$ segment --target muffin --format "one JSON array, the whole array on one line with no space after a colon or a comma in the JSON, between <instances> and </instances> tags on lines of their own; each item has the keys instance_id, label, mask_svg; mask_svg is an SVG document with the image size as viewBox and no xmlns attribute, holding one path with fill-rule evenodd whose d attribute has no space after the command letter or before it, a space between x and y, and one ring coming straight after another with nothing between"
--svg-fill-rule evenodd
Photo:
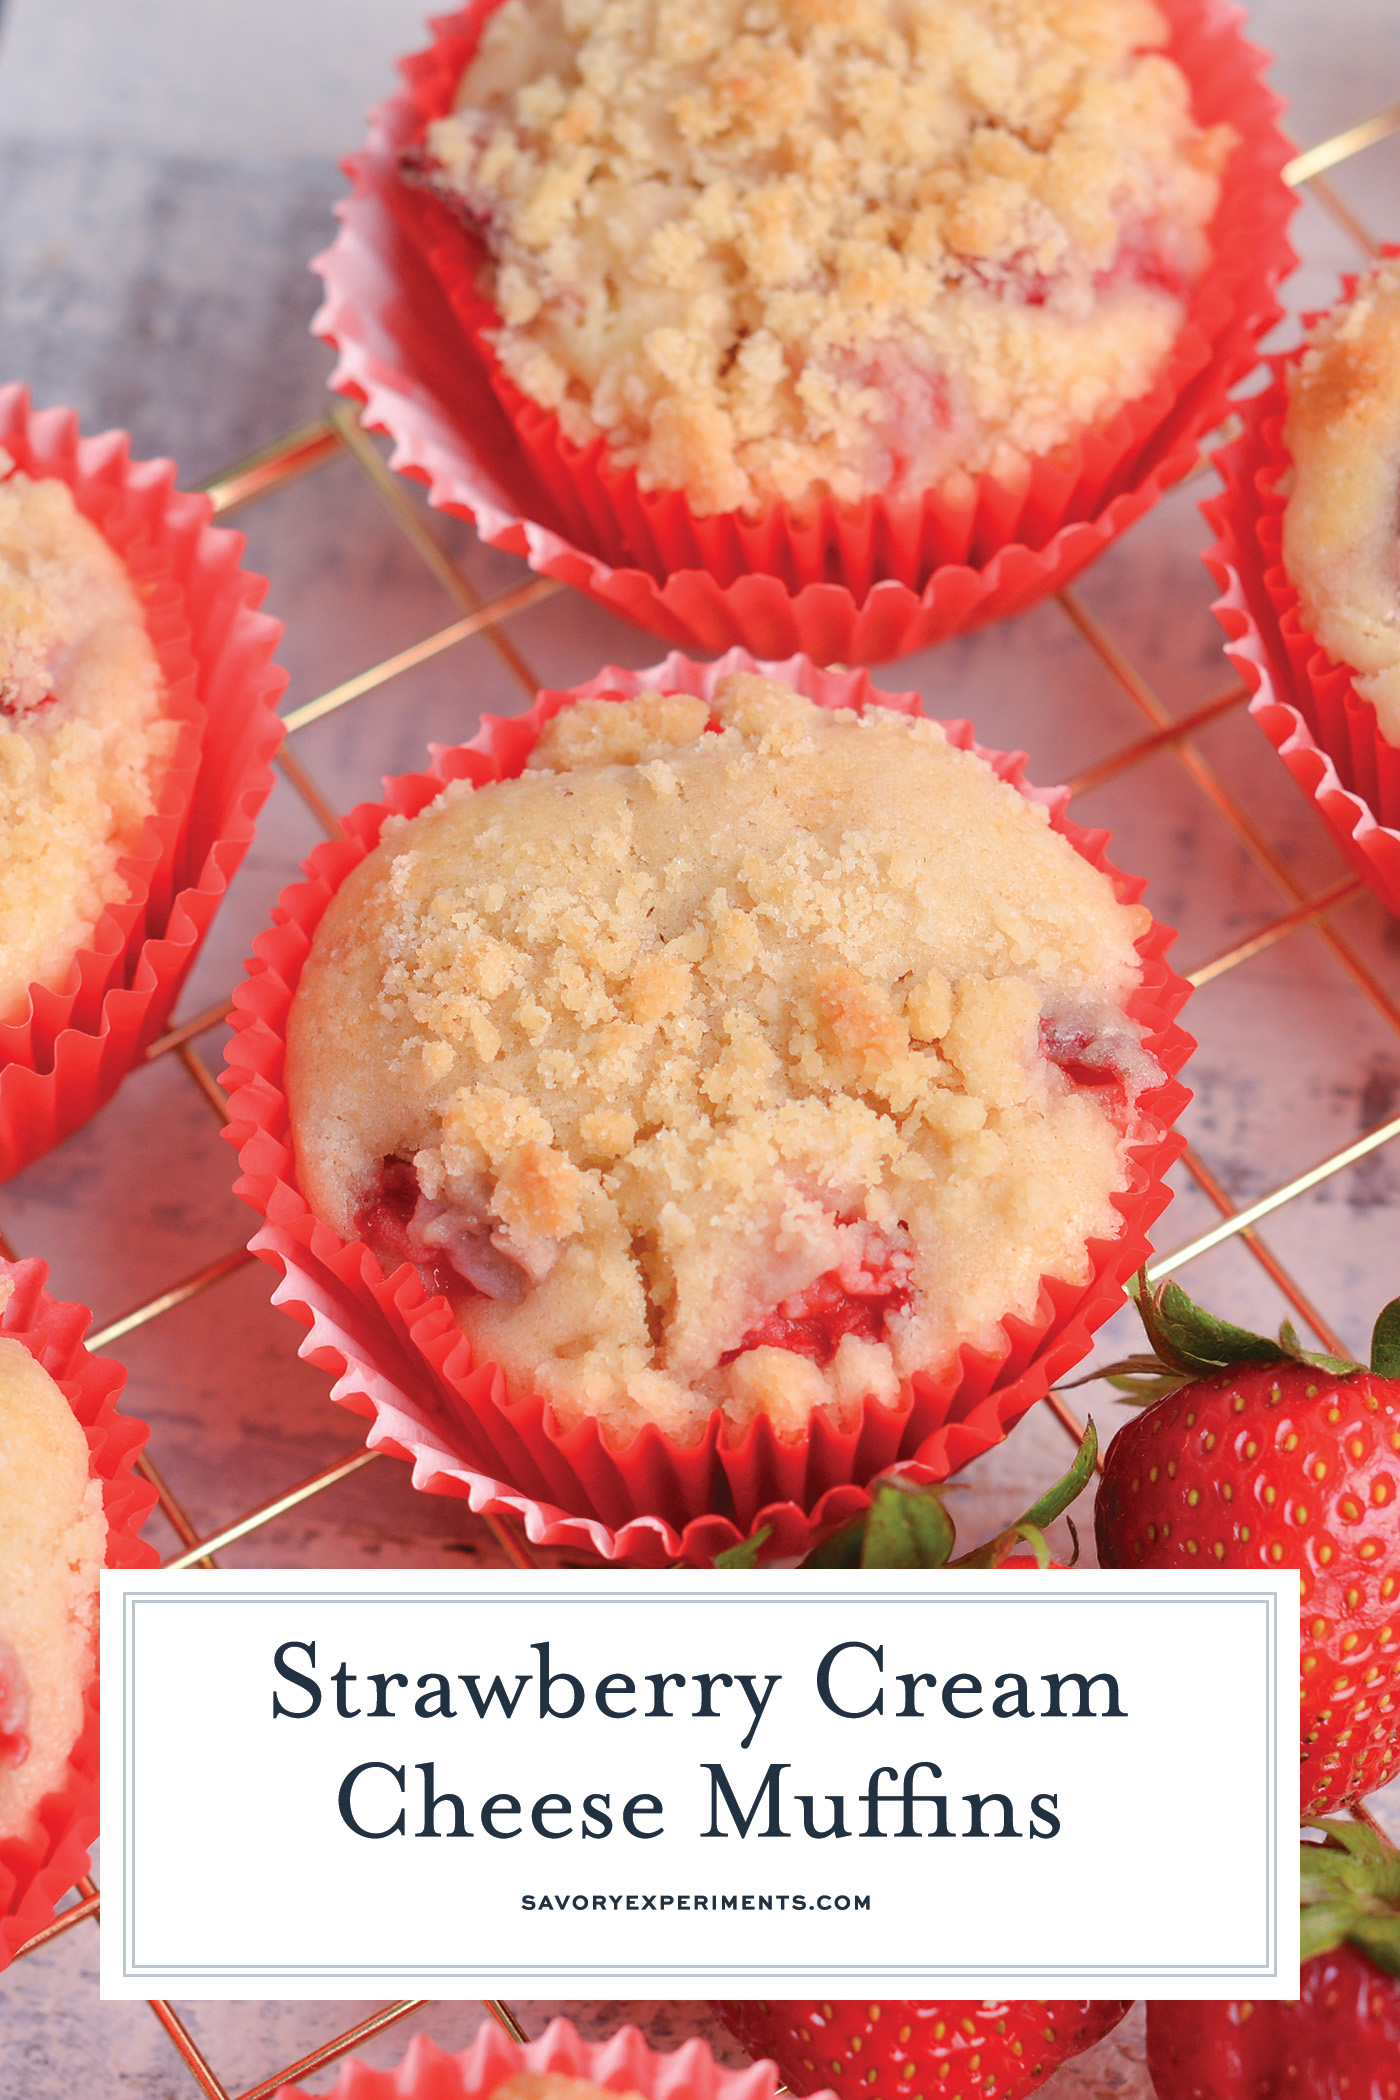
<instances>
[{"instance_id":1,"label":"muffin","mask_svg":"<svg viewBox=\"0 0 1400 2100\"><path fill-rule=\"evenodd\" d=\"M120 557L78 509L68 484L56 478L31 479L0 450L0 1023L20 1018L35 984L58 991L107 908L127 902L132 890L121 861L136 851L175 748L179 726L166 711L166 685L136 591Z\"/></svg>"},{"instance_id":2,"label":"muffin","mask_svg":"<svg viewBox=\"0 0 1400 2100\"><path fill-rule=\"evenodd\" d=\"M1293 262L1286 229L1297 199L1280 174L1295 152L1238 13L1207 0L1055 6L966 0L893 18L861 5L749 10L728 48L705 58L727 18L719 8L548 12L554 0L522 0L493 27L498 0L470 0L433 23L431 46L400 61L404 85L372 113L334 245L314 261L327 295L313 326L338 352L333 380L394 443L394 462L487 539L684 650L866 664L888 661L1025 608L1064 586L1192 467L1279 312L1274 287ZM626 73L600 121L579 68ZM931 109L941 50L962 71ZM577 246L554 238L555 210L577 220ZM605 270L586 299L571 296L585 266ZM672 79L686 124L659 105ZM731 215L744 246L710 231ZM475 110L458 107L464 80L479 90ZM537 67L538 80L516 87L518 61Z\"/></svg>"},{"instance_id":3,"label":"muffin","mask_svg":"<svg viewBox=\"0 0 1400 2100\"><path fill-rule=\"evenodd\" d=\"M399 2064L379 2070L353 2058L343 2064L331 2100L615 2100L750 2100L773 2100L778 2076L771 2062L730 2069L716 2062L706 2041L694 2035L672 2052L653 2051L637 2028L629 2025L596 2042L584 2041L566 2019L554 2018L535 2040L517 2044L490 2018L483 2021L467 2050L450 2055L422 2034L415 2035ZM283 2087L284 2100L309 2100L300 2087Z\"/></svg>"},{"instance_id":4,"label":"muffin","mask_svg":"<svg viewBox=\"0 0 1400 2100\"><path fill-rule=\"evenodd\" d=\"M716 1416L731 1438L761 1417L787 1442L806 1436L815 1409L849 1432L870 1403L906 1412L920 1374L946 1375L964 1351L1006 1352L1006 1324L1034 1317L1045 1279L1083 1286L1093 1269L1088 1245L1118 1235L1142 1095L1164 1079L1129 1013L1150 918L1048 822L1047 810L930 722L890 707L822 708L772 678L741 670L719 678L710 697L666 689L578 701L547 720L519 778L451 785L413 820L389 819L376 847L342 882L315 931L287 1021L286 1087L298 1182L315 1217L446 1297L476 1361L500 1365L510 1399L543 1395L563 1428L591 1419L615 1445L651 1424L675 1444L695 1444Z\"/></svg>"},{"instance_id":5,"label":"muffin","mask_svg":"<svg viewBox=\"0 0 1400 2100\"><path fill-rule=\"evenodd\" d=\"M1400 472L1400 251L1391 250L1368 274L1344 281L1342 300L1329 313L1304 316L1305 338L1294 350L1271 358L1272 383L1243 405L1244 433L1216 455L1225 491L1202 506L1218 537L1204 558L1225 593L1214 609L1227 634L1226 650L1251 691L1251 710L1353 867L1393 911L1400 915L1400 571L1397 567L1395 486Z\"/></svg>"},{"instance_id":6,"label":"muffin","mask_svg":"<svg viewBox=\"0 0 1400 2100\"><path fill-rule=\"evenodd\" d=\"M155 1490L132 1469L148 1433L144 1424L117 1410L126 1372L109 1358L87 1354L81 1339L91 1320L87 1308L48 1297L42 1262L0 1260L0 1969L51 1920L61 1899L86 1872L99 1821L99 1688L96 1665L98 1567L153 1567L158 1556L138 1535L155 1502Z\"/></svg>"},{"instance_id":7,"label":"muffin","mask_svg":"<svg viewBox=\"0 0 1400 2100\"><path fill-rule=\"evenodd\" d=\"M1312 328L1303 355L1287 369L1288 404L1281 437L1292 464L1282 522L1282 562L1298 596L1305 625L1335 661L1352 669L1356 691L1375 707L1377 726L1387 743L1400 746L1400 566L1397 562L1396 488L1400 483L1400 257L1384 261L1359 281L1351 298Z\"/></svg>"},{"instance_id":8,"label":"muffin","mask_svg":"<svg viewBox=\"0 0 1400 2100\"><path fill-rule=\"evenodd\" d=\"M105 1102L165 1025L188 968L251 838L282 730L274 708L286 679L271 660L281 627L256 611L266 585L241 567L242 538L212 526L209 497L176 489L172 461L131 459L127 436L115 430L84 438L70 410L34 411L22 387L0 386L0 1181L73 1132Z\"/></svg>"},{"instance_id":9,"label":"muffin","mask_svg":"<svg viewBox=\"0 0 1400 2100\"><path fill-rule=\"evenodd\" d=\"M84 1695L96 1664L97 1584L107 1536L101 1481L91 1476L85 1436L60 1388L20 1341L0 1335L0 1839L34 1835L37 1804L62 1785L84 1720ZM11 1298L13 1284L0 1276L0 1312Z\"/></svg>"},{"instance_id":10,"label":"muffin","mask_svg":"<svg viewBox=\"0 0 1400 2100\"><path fill-rule=\"evenodd\" d=\"M1169 23L1151 0L920 0L899 10L882 1L701 0L685 7L508 0L489 19L448 114L433 123L408 166L467 219L488 252L482 287L499 320L486 336L507 379L581 447L600 437L642 491L679 490L696 517L880 496L899 504L984 474L1023 483L1030 458L1052 453L1148 392L1184 322L1235 133L1193 121L1189 82L1165 51Z\"/></svg>"}]
</instances>

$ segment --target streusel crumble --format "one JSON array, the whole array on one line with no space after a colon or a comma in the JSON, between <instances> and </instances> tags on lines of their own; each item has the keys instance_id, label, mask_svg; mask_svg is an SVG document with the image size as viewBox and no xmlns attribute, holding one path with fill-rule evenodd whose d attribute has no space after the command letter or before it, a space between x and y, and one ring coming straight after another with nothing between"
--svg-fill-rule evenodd
<instances>
[{"instance_id":1,"label":"streusel crumble","mask_svg":"<svg viewBox=\"0 0 1400 2100\"><path fill-rule=\"evenodd\" d=\"M1202 268L1232 132L1195 125L1186 78L1163 52L1168 26L1151 0L621 0L507 0L489 20L450 115L433 123L412 167L469 218L490 251L485 286L502 319L493 344L508 376L581 444L603 432L616 463L635 468L642 489L682 490L698 515L815 498L910 497L985 471L1006 478L1147 391L1183 321L1190 286Z\"/></svg>"},{"instance_id":2,"label":"streusel crumble","mask_svg":"<svg viewBox=\"0 0 1400 2100\"><path fill-rule=\"evenodd\" d=\"M556 2071L539 2072L523 2070L513 2074L492 2090L489 2100L611 2100L612 2089L602 2087L586 2079L575 2078ZM640 2100L640 2094L632 2093L621 2096L621 2100Z\"/></svg>"},{"instance_id":3,"label":"streusel crumble","mask_svg":"<svg viewBox=\"0 0 1400 2100\"><path fill-rule=\"evenodd\" d=\"M166 687L137 596L123 562L76 506L67 484L55 478L31 479L0 456L0 584L0 1022L22 1015L32 983L58 988L107 906L125 901L131 890L117 863L136 847L175 743L177 728L165 712Z\"/></svg>"},{"instance_id":4,"label":"streusel crumble","mask_svg":"<svg viewBox=\"0 0 1400 2100\"><path fill-rule=\"evenodd\" d=\"M1283 523L1283 561L1310 631L1334 659L1354 670L1356 690L1374 704L1382 737L1400 746L1400 522L1396 512L1400 482L1400 259L1382 263L1359 282L1354 298L1317 324L1302 358L1288 370L1289 403L1282 436L1294 463Z\"/></svg>"},{"instance_id":5,"label":"streusel crumble","mask_svg":"<svg viewBox=\"0 0 1400 2100\"><path fill-rule=\"evenodd\" d=\"M86 1437L54 1380L17 1340L0 1337L0 1837L25 1833L39 1800L61 1783L69 1755L82 1727L84 1689L94 1673L97 1622L97 1583L107 1535L99 1482L91 1478Z\"/></svg>"},{"instance_id":6,"label":"streusel crumble","mask_svg":"<svg viewBox=\"0 0 1400 2100\"><path fill-rule=\"evenodd\" d=\"M765 678L740 672L719 681L714 706L680 693L578 702L552 718L522 776L478 788L457 782L415 820L391 819L378 846L341 886L317 930L288 1019L287 1087L300 1182L314 1210L344 1236L364 1238L389 1273L406 1260L449 1298L478 1358L502 1365L512 1397L542 1392L566 1425L593 1415L618 1437L649 1421L685 1442L718 1407L735 1427L765 1412L783 1437L801 1436L818 1405L849 1424L867 1398L897 1402L917 1371L942 1371L963 1344L996 1347L1001 1319L1034 1311L1041 1276L1086 1280L1089 1239L1114 1237L1139 1093L1161 1077L1124 1010L1140 974L1135 942L1150 923L1048 823L1046 813L927 721L880 707L832 712Z\"/></svg>"}]
</instances>

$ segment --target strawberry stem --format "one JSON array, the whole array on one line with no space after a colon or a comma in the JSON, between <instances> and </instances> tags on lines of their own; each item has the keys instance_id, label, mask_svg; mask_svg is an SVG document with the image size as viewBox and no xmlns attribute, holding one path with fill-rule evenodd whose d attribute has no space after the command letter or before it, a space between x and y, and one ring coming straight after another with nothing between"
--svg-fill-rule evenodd
<instances>
[{"instance_id":1,"label":"strawberry stem","mask_svg":"<svg viewBox=\"0 0 1400 2100\"><path fill-rule=\"evenodd\" d=\"M1304 1826L1324 1833L1324 1844L1304 1842L1301 1848L1301 1952L1304 1960L1330 1951L1349 1940L1387 1974L1400 1977L1400 1853L1378 1828L1365 1822L1328 1818L1307 1818Z\"/></svg>"},{"instance_id":2,"label":"strawberry stem","mask_svg":"<svg viewBox=\"0 0 1400 2100\"><path fill-rule=\"evenodd\" d=\"M1103 1378L1132 1404L1148 1406L1198 1378L1208 1377L1237 1364L1294 1362L1345 1378L1365 1368L1355 1361L1304 1349L1290 1322L1283 1322L1276 1342L1216 1317L1194 1303L1181 1287L1170 1280L1154 1288L1143 1266L1129 1284L1154 1353L1135 1355L1098 1368L1073 1384ZM1400 1376L1400 1303L1381 1315L1373 1345L1396 1364L1394 1375Z\"/></svg>"},{"instance_id":3,"label":"strawberry stem","mask_svg":"<svg viewBox=\"0 0 1400 2100\"><path fill-rule=\"evenodd\" d=\"M773 1533L773 1526L769 1524L763 1526L749 1537L717 1555L714 1562L715 1568L744 1570L756 1568L761 1550Z\"/></svg>"}]
</instances>

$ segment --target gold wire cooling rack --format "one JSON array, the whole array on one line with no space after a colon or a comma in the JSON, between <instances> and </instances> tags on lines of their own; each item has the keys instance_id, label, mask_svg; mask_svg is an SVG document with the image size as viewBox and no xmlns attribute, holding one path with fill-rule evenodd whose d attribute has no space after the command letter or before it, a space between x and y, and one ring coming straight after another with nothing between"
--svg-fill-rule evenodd
<instances>
[{"instance_id":1,"label":"gold wire cooling rack","mask_svg":"<svg viewBox=\"0 0 1400 2100\"><path fill-rule=\"evenodd\" d=\"M502 625L566 588L539 577L483 602L348 407L342 405L203 483L219 516L250 504L347 453L460 614L451 623L285 714L288 738L277 763L328 836L343 836L334 810L289 745L297 732L475 635L487 637L530 700L541 684ZM1331 917L1364 888L1359 878L1349 875L1312 894L1258 828L1193 741L1199 732L1245 703L1246 690L1236 682L1183 715L1172 716L1141 671L1072 590L1057 602L1071 627L1145 718L1148 731L1069 781L1072 795L1097 787L1164 752L1172 752L1208 806L1275 889L1284 909L1186 975L1198 989L1304 929L1320 940L1358 993L1400 1041L1400 1007ZM1182 1164L1220 1214L1220 1223L1148 1266L1154 1281L1174 1272L1233 1238L1240 1241L1328 1351L1347 1354L1339 1338L1256 1229L1265 1219L1400 1136L1398 1114L1242 1209L1236 1208L1209 1166L1189 1148ZM215 1566L217 1553L370 1465L381 1455L364 1449L300 1481L202 1539L147 1453L137 1461L184 1549L166 1561L167 1567ZM168 2001L150 2001L152 2010L206 2100L270 2100L278 2088L334 2063L431 2001L394 2002L238 2095L229 2091ZM1369 261L1380 253L1378 242L1327 179L1327 171L1400 129L1400 102L1296 156L1283 170L1290 186L1307 186ZM177 1281L87 1337L88 1347L103 1349L211 1288L255 1258L240 1247ZM148 1060L176 1056L220 1125L226 1118L226 1100L193 1043L226 1019L232 1005L227 998L176 1026L150 1046ZM100 1894L93 1880L83 1877L66 1909L17 1951L29 1957L99 1913ZM488 1516L463 1520L484 1526L515 1566L538 1565L517 1522ZM1061 1396L1052 1392L1045 1403L1076 1445L1082 1426ZM526 2038L508 2004L481 2000L488 2014L518 2041ZM17 1254L0 1230L0 1253Z\"/></svg>"}]
</instances>

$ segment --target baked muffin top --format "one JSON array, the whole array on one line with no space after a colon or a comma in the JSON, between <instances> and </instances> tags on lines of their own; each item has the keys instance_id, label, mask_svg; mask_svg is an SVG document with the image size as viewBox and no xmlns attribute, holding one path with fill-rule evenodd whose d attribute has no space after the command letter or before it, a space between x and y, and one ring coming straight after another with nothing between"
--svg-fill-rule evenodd
<instances>
[{"instance_id":1,"label":"baked muffin top","mask_svg":"<svg viewBox=\"0 0 1400 2100\"><path fill-rule=\"evenodd\" d=\"M558 2072L519 2071L493 2089L490 2100L612 2100L611 2090L584 2079L574 2078ZM640 2096L634 2093L620 2096L620 2100L640 2100Z\"/></svg>"},{"instance_id":2,"label":"baked muffin top","mask_svg":"<svg viewBox=\"0 0 1400 2100\"><path fill-rule=\"evenodd\" d=\"M136 847L176 740L177 726L164 712L165 684L134 587L119 556L77 508L66 482L29 478L0 450L0 736L0 1022L22 1016L31 983L59 989L106 907L126 900L130 887L116 864Z\"/></svg>"},{"instance_id":3,"label":"baked muffin top","mask_svg":"<svg viewBox=\"0 0 1400 2100\"><path fill-rule=\"evenodd\" d=\"M84 1688L93 1675L97 1616L97 1580L105 1549L106 1527L100 1482L90 1477L87 1441L58 1385L17 1340L0 1336L0 1838L24 1832L41 1797L61 1783L70 1751L82 1728ZM0 1311L11 1293L9 1279L0 1279Z\"/></svg>"},{"instance_id":4,"label":"baked muffin top","mask_svg":"<svg viewBox=\"0 0 1400 2100\"><path fill-rule=\"evenodd\" d=\"M1306 627L1336 661L1353 668L1357 691L1374 704L1382 737L1400 746L1400 522L1397 518L1397 489L1400 485L1400 259L1391 259L1360 279L1354 297L1315 325L1303 356L1288 369L1288 404L1282 433L1293 464L1283 523L1283 564L1299 596Z\"/></svg>"},{"instance_id":5,"label":"baked muffin top","mask_svg":"<svg viewBox=\"0 0 1400 2100\"><path fill-rule=\"evenodd\" d=\"M754 509L829 493L842 501L910 495L987 470L1005 478L1147 390L1184 317L1184 293L1201 268L1231 132L1194 124L1186 78L1165 54L1166 21L1148 0L504 0L460 82L455 113L430 125L419 168L478 228L492 257L486 285L504 324L493 340L507 373L580 444L604 432L616 463L635 467L642 488L682 489L697 514Z\"/></svg>"},{"instance_id":6,"label":"baked muffin top","mask_svg":"<svg viewBox=\"0 0 1400 2100\"><path fill-rule=\"evenodd\" d=\"M1123 1009L1140 971L1134 943L1151 922L1049 826L1046 813L927 721L876 705L833 713L758 675L722 678L713 704L674 692L571 704L548 723L523 776L475 789L454 783L417 819L388 821L381 842L338 891L317 931L288 1020L287 1086L300 1184L317 1215L448 1293L478 1356L502 1364L512 1396L541 1391L566 1423L594 1414L617 1436L649 1420L684 1440L719 1406L738 1425L765 1411L783 1435L800 1435L817 1404L846 1417L869 1395L892 1401L917 1369L942 1369L963 1341L994 1346L1003 1316L1033 1311L1042 1274L1083 1280L1090 1236L1113 1236L1137 1094L1160 1076Z\"/></svg>"}]
</instances>

